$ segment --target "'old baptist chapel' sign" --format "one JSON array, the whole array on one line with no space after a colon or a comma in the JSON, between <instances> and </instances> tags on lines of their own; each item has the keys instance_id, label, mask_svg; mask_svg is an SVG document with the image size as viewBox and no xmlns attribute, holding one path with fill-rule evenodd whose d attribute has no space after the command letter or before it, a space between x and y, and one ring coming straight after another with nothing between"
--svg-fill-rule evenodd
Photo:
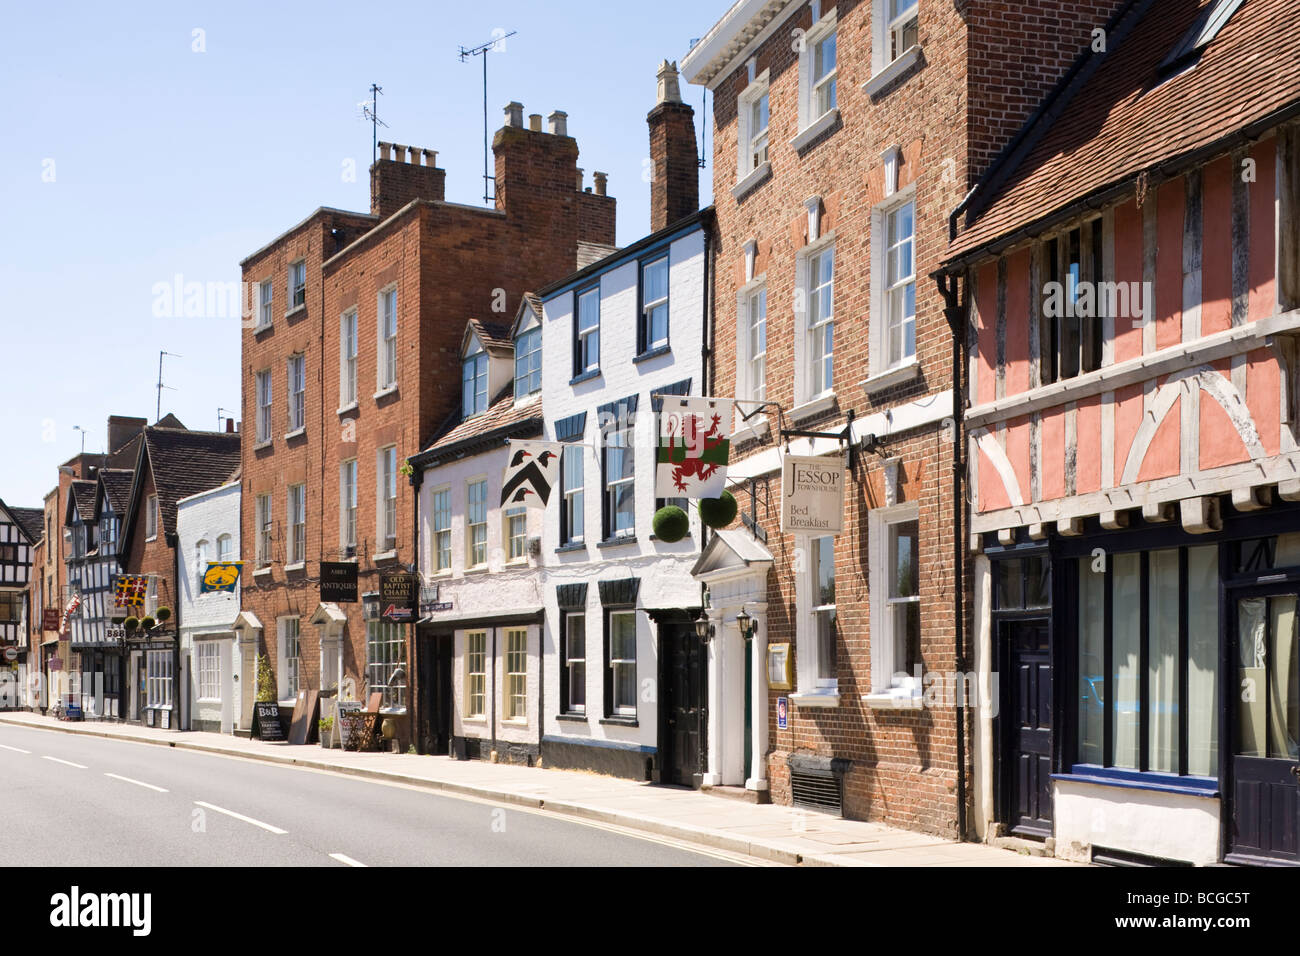
<instances>
[{"instance_id":1,"label":"'old baptist chapel' sign","mask_svg":"<svg viewBox=\"0 0 1300 956\"><path fill-rule=\"evenodd\" d=\"M845 469L841 458L814 457L787 455L784 460L781 513L781 527L783 532L822 535L840 534L843 530Z\"/></svg>"}]
</instances>

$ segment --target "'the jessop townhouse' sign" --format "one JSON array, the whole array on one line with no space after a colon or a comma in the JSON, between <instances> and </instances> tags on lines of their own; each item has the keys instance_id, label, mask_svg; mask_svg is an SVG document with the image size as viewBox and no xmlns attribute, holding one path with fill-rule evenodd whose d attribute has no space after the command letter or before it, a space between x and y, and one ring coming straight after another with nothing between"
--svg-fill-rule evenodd
<instances>
[{"instance_id":1,"label":"'the jessop townhouse' sign","mask_svg":"<svg viewBox=\"0 0 1300 956\"><path fill-rule=\"evenodd\" d=\"M843 528L845 469L842 460L837 457L811 457L787 455L784 460L782 489L781 526L783 532L821 536L841 533Z\"/></svg>"}]
</instances>

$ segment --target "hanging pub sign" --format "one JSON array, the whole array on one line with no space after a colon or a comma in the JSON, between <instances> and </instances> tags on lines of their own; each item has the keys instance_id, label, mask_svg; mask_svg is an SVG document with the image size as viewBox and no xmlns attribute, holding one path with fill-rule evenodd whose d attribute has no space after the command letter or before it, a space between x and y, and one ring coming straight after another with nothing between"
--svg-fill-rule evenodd
<instances>
[{"instance_id":1,"label":"hanging pub sign","mask_svg":"<svg viewBox=\"0 0 1300 956\"><path fill-rule=\"evenodd\" d=\"M409 623L414 620L419 598L420 578L417 574L406 572L382 574L380 578L379 604L381 618L396 623Z\"/></svg>"},{"instance_id":2,"label":"hanging pub sign","mask_svg":"<svg viewBox=\"0 0 1300 956\"><path fill-rule=\"evenodd\" d=\"M115 606L119 608L131 608L142 607L145 603L148 584L148 577L144 575L121 575L114 578Z\"/></svg>"},{"instance_id":3,"label":"hanging pub sign","mask_svg":"<svg viewBox=\"0 0 1300 956\"><path fill-rule=\"evenodd\" d=\"M61 612L56 608L51 608L47 607L42 609L42 631L57 631L60 629L61 617Z\"/></svg>"},{"instance_id":4,"label":"hanging pub sign","mask_svg":"<svg viewBox=\"0 0 1300 956\"><path fill-rule=\"evenodd\" d=\"M243 561L229 561L225 562L208 562L207 568L201 580L200 593L225 592L233 593L239 580L243 564Z\"/></svg>"},{"instance_id":5,"label":"hanging pub sign","mask_svg":"<svg viewBox=\"0 0 1300 956\"><path fill-rule=\"evenodd\" d=\"M560 443L512 440L509 445L510 457L504 473L500 503L502 507L515 507L546 508L551 491L559 479L560 456L564 446Z\"/></svg>"},{"instance_id":6,"label":"hanging pub sign","mask_svg":"<svg viewBox=\"0 0 1300 956\"><path fill-rule=\"evenodd\" d=\"M708 397L664 397L659 422L655 493L657 497L719 498L725 489L731 432L732 402Z\"/></svg>"},{"instance_id":7,"label":"hanging pub sign","mask_svg":"<svg viewBox=\"0 0 1300 956\"><path fill-rule=\"evenodd\" d=\"M358 565L354 562L322 562L320 564L320 600L324 602L345 603L358 603Z\"/></svg>"},{"instance_id":8,"label":"hanging pub sign","mask_svg":"<svg viewBox=\"0 0 1300 956\"><path fill-rule=\"evenodd\" d=\"M822 535L840 534L843 530L845 468L841 458L786 455L783 461L781 511L781 530L786 533Z\"/></svg>"}]
</instances>

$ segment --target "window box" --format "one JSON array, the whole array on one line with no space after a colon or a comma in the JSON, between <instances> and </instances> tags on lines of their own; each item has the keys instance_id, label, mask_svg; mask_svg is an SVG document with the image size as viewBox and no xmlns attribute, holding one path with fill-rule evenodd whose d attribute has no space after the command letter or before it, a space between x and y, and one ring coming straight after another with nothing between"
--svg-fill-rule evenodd
<instances>
[{"instance_id":1,"label":"window box","mask_svg":"<svg viewBox=\"0 0 1300 956\"><path fill-rule=\"evenodd\" d=\"M829 130L840 120L840 113L838 108L832 108L791 139L790 146L797 152L801 152L817 139Z\"/></svg>"},{"instance_id":2,"label":"window box","mask_svg":"<svg viewBox=\"0 0 1300 956\"><path fill-rule=\"evenodd\" d=\"M292 307L283 315L286 320L301 314L305 314L306 310L305 302Z\"/></svg>"},{"instance_id":3,"label":"window box","mask_svg":"<svg viewBox=\"0 0 1300 956\"><path fill-rule=\"evenodd\" d=\"M874 374L860 383L865 393L870 396L892 387L919 378L921 371L919 362L914 358L893 368Z\"/></svg>"},{"instance_id":4,"label":"window box","mask_svg":"<svg viewBox=\"0 0 1300 956\"><path fill-rule=\"evenodd\" d=\"M913 45L895 60L877 72L863 84L863 90L874 99L912 68L920 60L921 50L920 45Z\"/></svg>"},{"instance_id":5,"label":"window box","mask_svg":"<svg viewBox=\"0 0 1300 956\"><path fill-rule=\"evenodd\" d=\"M771 161L765 161L738 181L731 189L732 197L738 201L768 179L772 175Z\"/></svg>"}]
</instances>

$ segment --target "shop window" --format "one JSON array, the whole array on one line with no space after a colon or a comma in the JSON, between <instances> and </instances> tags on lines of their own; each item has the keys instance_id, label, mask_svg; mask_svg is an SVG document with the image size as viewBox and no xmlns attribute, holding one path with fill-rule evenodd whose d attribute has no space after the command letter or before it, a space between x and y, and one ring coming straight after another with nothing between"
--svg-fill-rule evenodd
<instances>
[{"instance_id":1,"label":"shop window","mask_svg":"<svg viewBox=\"0 0 1300 956\"><path fill-rule=\"evenodd\" d=\"M504 719L512 721L527 721L527 629L508 629L506 633L506 648L504 702L505 708Z\"/></svg>"},{"instance_id":2,"label":"shop window","mask_svg":"<svg viewBox=\"0 0 1300 956\"><path fill-rule=\"evenodd\" d=\"M371 620L366 623L367 639L367 669L368 689L370 693L383 693L383 708L404 708L406 703L404 697L405 681L395 680L399 671L405 671L405 642L402 636L401 626L392 622L380 620Z\"/></svg>"}]
</instances>

